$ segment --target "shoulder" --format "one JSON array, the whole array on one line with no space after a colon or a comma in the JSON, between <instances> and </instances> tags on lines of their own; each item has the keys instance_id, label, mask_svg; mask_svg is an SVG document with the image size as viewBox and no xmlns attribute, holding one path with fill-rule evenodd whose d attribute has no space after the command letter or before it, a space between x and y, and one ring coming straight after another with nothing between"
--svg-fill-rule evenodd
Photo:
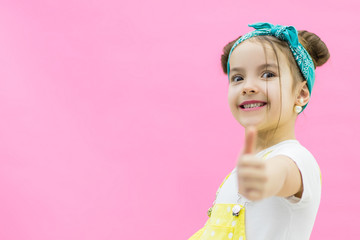
<instances>
[{"instance_id":1,"label":"shoulder","mask_svg":"<svg viewBox=\"0 0 360 240\"><path fill-rule=\"evenodd\" d=\"M293 141L287 141L282 144L281 144L275 148L271 155L274 156L282 155L287 157L295 162L302 174L311 173L311 174L320 175L320 169L318 164L315 158L311 152L297 141L295 140Z\"/></svg>"},{"instance_id":2,"label":"shoulder","mask_svg":"<svg viewBox=\"0 0 360 240\"><path fill-rule=\"evenodd\" d=\"M300 172L302 180L303 188L304 188L303 197L300 199L293 197L288 200L296 200L295 202L308 202L311 198L316 201L319 196L321 187L321 174L319 166L313 154L296 140L292 140L290 141L286 141L281 144L278 144L269 155L269 157L281 156L285 156L291 160L294 161Z\"/></svg>"},{"instance_id":3,"label":"shoulder","mask_svg":"<svg viewBox=\"0 0 360 240\"><path fill-rule=\"evenodd\" d=\"M299 161L303 162L310 163L317 165L316 159L310 151L302 145L296 140L289 140L281 143L274 147L273 151L269 154L272 156L280 155L284 155L290 158L295 161Z\"/></svg>"}]
</instances>

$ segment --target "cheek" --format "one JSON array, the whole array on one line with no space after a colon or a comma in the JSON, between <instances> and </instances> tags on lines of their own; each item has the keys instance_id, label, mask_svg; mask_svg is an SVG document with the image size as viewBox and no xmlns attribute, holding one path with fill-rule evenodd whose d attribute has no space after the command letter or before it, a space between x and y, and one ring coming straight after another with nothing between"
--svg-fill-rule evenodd
<instances>
[{"instance_id":1,"label":"cheek","mask_svg":"<svg viewBox=\"0 0 360 240\"><path fill-rule=\"evenodd\" d=\"M235 96L236 96L233 90L231 89L229 89L228 92L228 102L231 107L231 104L233 104L235 100Z\"/></svg>"},{"instance_id":2,"label":"cheek","mask_svg":"<svg viewBox=\"0 0 360 240\"><path fill-rule=\"evenodd\" d=\"M281 90L279 84L270 85L269 83L268 88L268 97L271 102L279 106L281 103L282 107L283 107L290 104L290 102L292 102L294 97L293 96L290 89L289 90L289 86L283 84L281 87Z\"/></svg>"},{"instance_id":3,"label":"cheek","mask_svg":"<svg viewBox=\"0 0 360 240\"><path fill-rule=\"evenodd\" d=\"M233 112L234 113L237 109L237 99L236 95L234 91L229 90L228 95L228 102L231 112Z\"/></svg>"}]
</instances>

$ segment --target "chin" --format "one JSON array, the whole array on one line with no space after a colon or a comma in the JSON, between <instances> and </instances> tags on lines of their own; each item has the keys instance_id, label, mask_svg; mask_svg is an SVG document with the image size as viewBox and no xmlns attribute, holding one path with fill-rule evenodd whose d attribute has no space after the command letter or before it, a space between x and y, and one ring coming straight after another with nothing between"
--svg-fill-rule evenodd
<instances>
[{"instance_id":1,"label":"chin","mask_svg":"<svg viewBox=\"0 0 360 240\"><path fill-rule=\"evenodd\" d=\"M261 128L261 121L251 121L248 119L246 120L238 120L238 121L240 124L241 125L245 128L250 127L248 126L253 126L258 129Z\"/></svg>"}]
</instances>

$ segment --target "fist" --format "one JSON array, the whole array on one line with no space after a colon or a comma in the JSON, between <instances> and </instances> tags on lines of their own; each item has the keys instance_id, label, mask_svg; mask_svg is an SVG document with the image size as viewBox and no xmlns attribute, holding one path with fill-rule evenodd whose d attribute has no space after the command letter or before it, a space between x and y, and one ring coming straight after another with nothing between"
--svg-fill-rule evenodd
<instances>
[{"instance_id":1,"label":"fist","mask_svg":"<svg viewBox=\"0 0 360 240\"><path fill-rule=\"evenodd\" d=\"M267 190L268 177L267 174L265 161L255 156L254 150L256 143L256 135L257 133L255 128L249 127L246 132L245 137L244 152L238 157L237 168L238 192L249 200L254 201L260 200L268 197Z\"/></svg>"}]
</instances>

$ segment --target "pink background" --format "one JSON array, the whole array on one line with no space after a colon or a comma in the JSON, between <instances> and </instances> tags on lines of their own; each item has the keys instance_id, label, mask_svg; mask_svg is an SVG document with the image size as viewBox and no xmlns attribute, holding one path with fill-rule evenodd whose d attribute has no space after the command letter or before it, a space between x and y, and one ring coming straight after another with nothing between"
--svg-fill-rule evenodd
<instances>
[{"instance_id":1,"label":"pink background","mask_svg":"<svg viewBox=\"0 0 360 240\"><path fill-rule=\"evenodd\" d=\"M311 239L357 239L359 235L358 219L359 205L358 178L359 119L359 47L357 42L360 37L359 11L360 3L356 0L332 1L272 1L196 1L190 0L174 1L160 0L152 1L78 0L74 1L16 0L2 0L0 6L0 240L119 239L186 239L203 226L207 218L206 212L213 202L217 188L236 163L236 156L242 148L244 129L233 119L227 103L227 77L221 72L220 57L224 44L253 29L246 25L264 20L275 24L293 25L299 30L305 29L319 35L327 45L331 54L329 62L316 70L316 82L310 104L297 122L297 136L299 141L310 150L317 159L322 171L323 181L322 200Z\"/></svg>"}]
</instances>

